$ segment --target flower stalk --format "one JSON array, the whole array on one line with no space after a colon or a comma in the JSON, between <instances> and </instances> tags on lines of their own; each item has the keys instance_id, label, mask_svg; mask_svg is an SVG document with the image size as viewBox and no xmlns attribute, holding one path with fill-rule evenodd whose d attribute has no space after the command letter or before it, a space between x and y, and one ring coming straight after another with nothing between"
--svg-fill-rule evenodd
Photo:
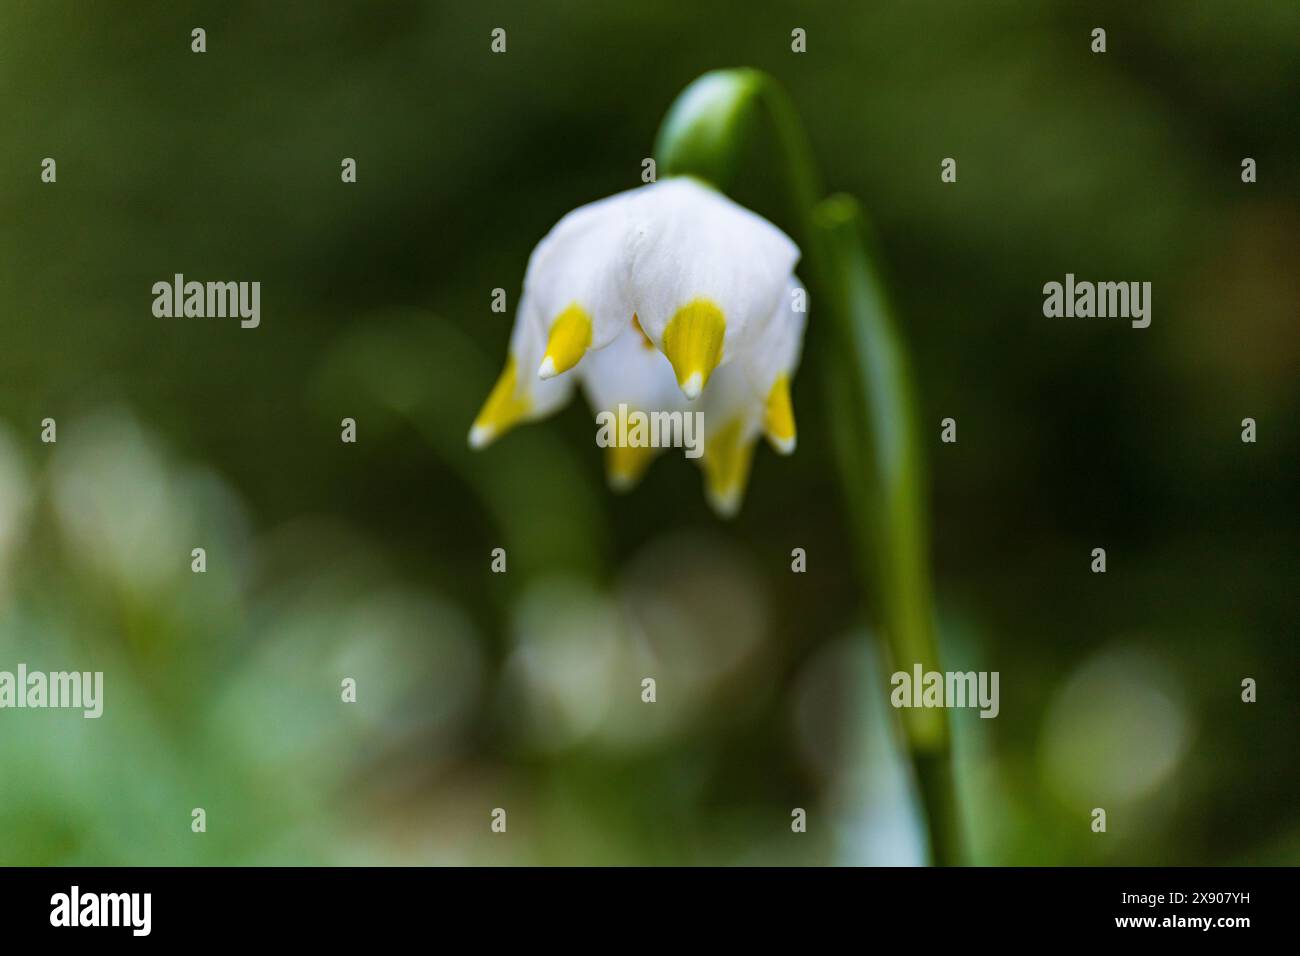
<instances>
[{"instance_id":1,"label":"flower stalk","mask_svg":"<svg viewBox=\"0 0 1300 956\"><path fill-rule=\"evenodd\" d=\"M861 572L879 607L876 624L887 666L940 671L930 582L925 477L906 345L894 319L860 207L850 196L824 198L809 140L785 91L769 75L748 68L707 73L685 89L667 113L656 143L656 161L661 174L698 176L725 191L731 186L762 119L770 126L800 246L819 328L812 341L833 410L831 432ZM932 861L943 866L962 862L947 718L943 710L910 708L899 711L903 736L926 820Z\"/></svg>"}]
</instances>

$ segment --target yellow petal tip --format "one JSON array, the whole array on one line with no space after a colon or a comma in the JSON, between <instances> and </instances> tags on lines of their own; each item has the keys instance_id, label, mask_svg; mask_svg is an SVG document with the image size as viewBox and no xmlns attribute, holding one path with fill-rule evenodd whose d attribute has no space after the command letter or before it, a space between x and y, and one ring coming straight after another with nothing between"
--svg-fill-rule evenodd
<instances>
[{"instance_id":1,"label":"yellow petal tip","mask_svg":"<svg viewBox=\"0 0 1300 956\"><path fill-rule=\"evenodd\" d=\"M796 443L796 430L788 375L780 375L770 390L765 403L763 429L770 444L779 454L788 455L794 451Z\"/></svg>"},{"instance_id":2,"label":"yellow petal tip","mask_svg":"<svg viewBox=\"0 0 1300 956\"><path fill-rule=\"evenodd\" d=\"M635 487L644 475L655 455L655 449L647 446L612 445L606 448L606 472L607 482L611 490L617 493L625 493Z\"/></svg>"},{"instance_id":3,"label":"yellow petal tip","mask_svg":"<svg viewBox=\"0 0 1300 956\"><path fill-rule=\"evenodd\" d=\"M664 329L663 349L675 372L679 386L687 397L693 400L701 394L711 374L722 360L726 321L721 309L712 302L705 299L696 299L679 309Z\"/></svg>"},{"instance_id":4,"label":"yellow petal tip","mask_svg":"<svg viewBox=\"0 0 1300 956\"><path fill-rule=\"evenodd\" d=\"M724 491L720 491L710 488L706 489L706 497L710 506L718 516L727 519L735 517L739 512L743 497L740 489L732 489Z\"/></svg>"},{"instance_id":5,"label":"yellow petal tip","mask_svg":"<svg viewBox=\"0 0 1300 956\"><path fill-rule=\"evenodd\" d=\"M715 512L724 519L734 517L740 510L750 473L755 436L747 433L742 420L736 420L721 428L707 441L702 461L705 472L705 487L706 499Z\"/></svg>"},{"instance_id":6,"label":"yellow petal tip","mask_svg":"<svg viewBox=\"0 0 1300 956\"><path fill-rule=\"evenodd\" d=\"M680 383L680 387L687 398L693 400L699 397L702 392L704 383L703 375L699 372L695 372L689 376L685 382Z\"/></svg>"},{"instance_id":7,"label":"yellow petal tip","mask_svg":"<svg viewBox=\"0 0 1300 956\"><path fill-rule=\"evenodd\" d=\"M796 439L792 436L787 439L780 438L769 433L767 436L769 444L779 454L787 456L793 454L796 448Z\"/></svg>"},{"instance_id":8,"label":"yellow petal tip","mask_svg":"<svg viewBox=\"0 0 1300 956\"><path fill-rule=\"evenodd\" d=\"M538 371L539 378L546 380L562 373L577 365L592 343L592 321L590 315L575 303L564 309L551 324L549 336L544 356Z\"/></svg>"},{"instance_id":9,"label":"yellow petal tip","mask_svg":"<svg viewBox=\"0 0 1300 956\"><path fill-rule=\"evenodd\" d=\"M468 438L471 449L482 449L526 417L531 407L531 402L526 394L520 394L517 387L517 367L514 357L510 356L503 371L489 394L471 427Z\"/></svg>"}]
</instances>

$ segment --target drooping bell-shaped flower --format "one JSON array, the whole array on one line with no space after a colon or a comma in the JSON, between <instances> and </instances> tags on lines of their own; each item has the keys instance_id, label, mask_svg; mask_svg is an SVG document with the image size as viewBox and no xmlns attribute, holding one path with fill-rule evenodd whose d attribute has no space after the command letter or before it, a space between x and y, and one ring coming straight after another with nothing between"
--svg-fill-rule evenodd
<instances>
[{"instance_id":1,"label":"drooping bell-shaped flower","mask_svg":"<svg viewBox=\"0 0 1300 956\"><path fill-rule=\"evenodd\" d=\"M620 437L626 415L664 413L701 416L707 499L722 514L733 514L742 500L758 435L765 433L773 447L786 455L794 449L795 433L790 383L798 363L805 323L804 291L792 274L800 252L777 227L697 180L677 177L588 204L563 217L530 256L506 367L471 429L470 443L479 448L515 424L544 416L566 402L575 381L580 382L594 412L618 415ZM628 488L639 479L658 449L636 442L615 442L607 451L607 471L613 487Z\"/></svg>"}]
</instances>

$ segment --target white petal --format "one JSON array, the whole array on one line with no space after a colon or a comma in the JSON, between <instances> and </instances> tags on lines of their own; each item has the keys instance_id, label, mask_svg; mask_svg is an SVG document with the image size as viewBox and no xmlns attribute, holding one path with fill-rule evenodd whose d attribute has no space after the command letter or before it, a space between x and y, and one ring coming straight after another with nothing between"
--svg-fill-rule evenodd
<instances>
[{"instance_id":1,"label":"white petal","mask_svg":"<svg viewBox=\"0 0 1300 956\"><path fill-rule=\"evenodd\" d=\"M643 189L637 201L629 207L632 217L630 243L630 299L645 331L660 349L664 347L664 331L681 308L699 299L713 303L722 313L726 323L721 360L725 364L741 351L741 346L768 321L798 260L799 249L779 228L718 192L691 178L670 178Z\"/></svg>"},{"instance_id":2,"label":"white petal","mask_svg":"<svg viewBox=\"0 0 1300 956\"><path fill-rule=\"evenodd\" d=\"M764 405L756 397L749 377L738 362L718 369L699 403L703 412L704 452L702 463L705 475L705 495L713 509L723 517L731 517L740 509L748 483L754 449L762 428Z\"/></svg>"},{"instance_id":3,"label":"white petal","mask_svg":"<svg viewBox=\"0 0 1300 956\"><path fill-rule=\"evenodd\" d=\"M746 437L756 437L761 428L763 410L761 401L755 393L751 379L738 362L718 370L705 393L693 406L702 411L704 416L704 430L706 445L710 438L740 422L740 435Z\"/></svg>"},{"instance_id":4,"label":"white petal","mask_svg":"<svg viewBox=\"0 0 1300 956\"><path fill-rule=\"evenodd\" d=\"M665 356L649 342L633 324L628 323L627 328L606 348L591 353L577 371L592 411L616 410L620 403L641 411L673 410L687 405L676 383L671 366Z\"/></svg>"},{"instance_id":5,"label":"white petal","mask_svg":"<svg viewBox=\"0 0 1300 956\"><path fill-rule=\"evenodd\" d=\"M519 380L520 392L528 397L531 407L527 420L535 420L546 416L568 402L576 383L571 376L562 376L543 381L530 372L538 366L545 348L545 331L540 314L534 307L531 297L526 292L521 295L515 325L511 338L511 352L516 356L520 371Z\"/></svg>"},{"instance_id":6,"label":"white petal","mask_svg":"<svg viewBox=\"0 0 1300 956\"><path fill-rule=\"evenodd\" d=\"M633 314L627 295L629 209L638 190L631 190L582 206L563 217L538 244L528 262L523 288L532 299L542 327L543 352L557 321L575 306L589 323L589 337L571 346L571 354L557 355L560 364L550 374L561 374L580 360L585 349L600 349L614 340L626 327Z\"/></svg>"},{"instance_id":7,"label":"white petal","mask_svg":"<svg viewBox=\"0 0 1300 956\"><path fill-rule=\"evenodd\" d=\"M806 294L796 278L790 277L785 295L771 317L737 359L736 363L743 371L751 389L751 393L762 408L762 428L773 448L783 455L792 454L796 445L796 430L791 385L801 354L806 321Z\"/></svg>"},{"instance_id":8,"label":"white petal","mask_svg":"<svg viewBox=\"0 0 1300 956\"><path fill-rule=\"evenodd\" d=\"M606 447L605 456L607 477L614 490L625 491L635 485L664 445L655 446L653 436L648 444L638 444L636 438L623 443L622 436L631 436L633 423L639 418L644 422L649 415L658 423L667 422L667 432L658 424L651 433L662 443L698 441L694 422L687 423L684 416L690 414L668 359L646 339L640 328L629 322L625 331L604 349L590 353L573 373L580 378L589 403L599 422L614 423L614 433L620 438ZM663 412L671 413L669 418L658 417Z\"/></svg>"},{"instance_id":9,"label":"white petal","mask_svg":"<svg viewBox=\"0 0 1300 956\"><path fill-rule=\"evenodd\" d=\"M806 292L797 278L789 277L786 291L768 321L760 328L741 356L756 394L765 399L777 379L784 375L792 378L800 362L807 317L806 308ZM795 309L800 302L804 309Z\"/></svg>"}]
</instances>

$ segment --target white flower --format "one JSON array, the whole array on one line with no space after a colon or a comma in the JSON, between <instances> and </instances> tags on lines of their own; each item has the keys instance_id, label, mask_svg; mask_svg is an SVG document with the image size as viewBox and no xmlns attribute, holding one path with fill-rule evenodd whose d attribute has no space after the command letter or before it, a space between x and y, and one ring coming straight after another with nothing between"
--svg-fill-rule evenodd
<instances>
[{"instance_id":1,"label":"white flower","mask_svg":"<svg viewBox=\"0 0 1300 956\"><path fill-rule=\"evenodd\" d=\"M633 310L629 302L628 209L642 190L632 190L583 206L564 216L538 245L530 257L524 280L524 292L538 311L544 331L545 348L535 373L544 380L559 375L576 365L590 349L600 349L611 343L626 327Z\"/></svg>"},{"instance_id":2,"label":"white flower","mask_svg":"<svg viewBox=\"0 0 1300 956\"><path fill-rule=\"evenodd\" d=\"M803 289L792 275L800 251L778 228L695 179L673 178L586 205L565 216L538 245L529 260L506 367L476 419L470 435L471 446L482 447L517 423L542 417L566 402L575 380L580 381L593 412L703 412L706 495L717 510L730 515L740 506L758 434L765 433L778 452L791 453L796 439L789 383L798 364L805 322ZM607 465L610 483L619 489L634 484L654 457L655 449L617 446L608 449Z\"/></svg>"}]
</instances>

